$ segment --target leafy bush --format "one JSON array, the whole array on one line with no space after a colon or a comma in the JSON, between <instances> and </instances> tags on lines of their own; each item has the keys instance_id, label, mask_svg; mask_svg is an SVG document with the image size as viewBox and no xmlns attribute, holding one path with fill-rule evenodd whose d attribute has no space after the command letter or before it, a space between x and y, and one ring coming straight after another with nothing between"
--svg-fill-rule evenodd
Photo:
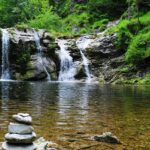
<instances>
[{"instance_id":1,"label":"leafy bush","mask_svg":"<svg viewBox=\"0 0 150 150\"><path fill-rule=\"evenodd\" d=\"M140 78L142 79L138 82L141 84L150 84L150 74L145 74L147 75L143 78Z\"/></svg>"},{"instance_id":2,"label":"leafy bush","mask_svg":"<svg viewBox=\"0 0 150 150\"><path fill-rule=\"evenodd\" d=\"M128 31L129 30L125 28L121 28L117 35L117 40L115 41L115 45L117 49L123 52L126 52L129 44L132 38L132 34Z\"/></svg>"},{"instance_id":3,"label":"leafy bush","mask_svg":"<svg viewBox=\"0 0 150 150\"><path fill-rule=\"evenodd\" d=\"M53 31L57 31L61 32L62 28L61 29L62 25L61 18L56 14L53 13L51 9L47 10L43 10L43 11L40 15L36 16L37 17L33 20L29 21L28 25L31 27L35 28L46 29L47 29L52 32Z\"/></svg>"},{"instance_id":4,"label":"leafy bush","mask_svg":"<svg viewBox=\"0 0 150 150\"><path fill-rule=\"evenodd\" d=\"M107 24L109 20L108 19L104 19L99 21L94 22L93 26L92 24L92 29L97 29L104 30L105 29Z\"/></svg>"},{"instance_id":5,"label":"leafy bush","mask_svg":"<svg viewBox=\"0 0 150 150\"><path fill-rule=\"evenodd\" d=\"M84 13L78 14L76 14L74 13L65 18L63 22L64 30L72 32L79 32L79 33L84 31L88 29L89 21L89 14L85 12Z\"/></svg>"},{"instance_id":6,"label":"leafy bush","mask_svg":"<svg viewBox=\"0 0 150 150\"><path fill-rule=\"evenodd\" d=\"M47 9L47 0L42 0L42 2L38 0L5 0L0 0L0 26L5 27L11 27L19 23L25 22L25 23L29 20L35 19L34 18L34 17L40 14L42 9L42 8Z\"/></svg>"},{"instance_id":7,"label":"leafy bush","mask_svg":"<svg viewBox=\"0 0 150 150\"><path fill-rule=\"evenodd\" d=\"M119 29L126 29L128 24L129 24L129 20L122 20L115 26L113 26L107 30L107 32L108 34L117 33L121 30Z\"/></svg>"},{"instance_id":8,"label":"leafy bush","mask_svg":"<svg viewBox=\"0 0 150 150\"><path fill-rule=\"evenodd\" d=\"M93 20L95 21L100 19L109 18L107 19L112 20L116 19L121 16L123 12L127 9L127 5L126 0L93 0L95 1L91 0L88 0L88 8L90 12L91 15L92 13L92 18L97 20ZM99 15L104 14L105 14L105 17L103 18Z\"/></svg>"},{"instance_id":9,"label":"leafy bush","mask_svg":"<svg viewBox=\"0 0 150 150\"><path fill-rule=\"evenodd\" d=\"M129 67L124 67L119 70L121 73L128 73L129 71Z\"/></svg>"},{"instance_id":10,"label":"leafy bush","mask_svg":"<svg viewBox=\"0 0 150 150\"><path fill-rule=\"evenodd\" d=\"M142 16L140 18L139 16L140 23L144 26L150 25L150 11L148 12Z\"/></svg>"},{"instance_id":11,"label":"leafy bush","mask_svg":"<svg viewBox=\"0 0 150 150\"><path fill-rule=\"evenodd\" d=\"M130 63L137 64L144 60L146 58L150 56L150 31L148 32L142 32L140 33L136 36L135 36L129 46L128 50L126 54L126 61Z\"/></svg>"},{"instance_id":12,"label":"leafy bush","mask_svg":"<svg viewBox=\"0 0 150 150\"><path fill-rule=\"evenodd\" d=\"M126 58L127 62L138 63L136 62L141 61L147 57L148 55L148 53L145 57L145 53L144 51L145 47L144 43L143 45L139 43L145 42L145 44L147 39L148 41L148 33L150 30L150 25L149 27L150 21L150 12L148 12L142 16L139 17L139 20L138 18L134 18L129 21L130 20L124 20L120 21L118 25L115 26L110 28L107 32L108 34L117 33L118 37L116 41L115 40L115 45L117 49L123 51L123 52L128 51L126 55Z\"/></svg>"}]
</instances>

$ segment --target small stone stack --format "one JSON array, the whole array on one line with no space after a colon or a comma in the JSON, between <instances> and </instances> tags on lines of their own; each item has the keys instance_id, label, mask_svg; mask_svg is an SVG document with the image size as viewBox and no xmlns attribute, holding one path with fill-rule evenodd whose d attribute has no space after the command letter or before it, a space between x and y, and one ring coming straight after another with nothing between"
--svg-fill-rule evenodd
<instances>
[{"instance_id":1,"label":"small stone stack","mask_svg":"<svg viewBox=\"0 0 150 150\"><path fill-rule=\"evenodd\" d=\"M19 113L17 115L13 115L13 119L15 120L15 123L10 123L8 127L8 132L5 136L6 142L3 143L2 148L4 150L36 150L36 146L33 143L36 137L36 134L34 133L34 129L31 125L32 123L32 119L30 115L29 114Z\"/></svg>"}]
</instances>

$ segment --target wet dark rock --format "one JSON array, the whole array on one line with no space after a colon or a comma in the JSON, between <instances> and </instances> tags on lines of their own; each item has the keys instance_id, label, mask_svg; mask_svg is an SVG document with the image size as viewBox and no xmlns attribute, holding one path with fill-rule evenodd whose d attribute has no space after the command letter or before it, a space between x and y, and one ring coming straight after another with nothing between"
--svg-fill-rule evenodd
<instances>
[{"instance_id":1,"label":"wet dark rock","mask_svg":"<svg viewBox=\"0 0 150 150\"><path fill-rule=\"evenodd\" d=\"M24 145L18 145L12 144L5 142L2 144L2 150L36 150L36 146L34 144Z\"/></svg>"},{"instance_id":2,"label":"wet dark rock","mask_svg":"<svg viewBox=\"0 0 150 150\"><path fill-rule=\"evenodd\" d=\"M109 143L116 144L120 144L121 143L117 137L115 136L110 132L105 132L107 133L104 133L101 135L94 136L92 139L96 141Z\"/></svg>"}]
</instances>

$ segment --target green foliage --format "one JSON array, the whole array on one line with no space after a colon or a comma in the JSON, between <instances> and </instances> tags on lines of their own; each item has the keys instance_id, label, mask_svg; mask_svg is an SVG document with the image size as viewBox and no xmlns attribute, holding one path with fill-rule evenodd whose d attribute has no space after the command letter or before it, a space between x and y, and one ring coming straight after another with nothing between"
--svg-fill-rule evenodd
<instances>
[{"instance_id":1,"label":"green foliage","mask_svg":"<svg viewBox=\"0 0 150 150\"><path fill-rule=\"evenodd\" d=\"M126 61L129 63L137 64L143 61L145 58L150 57L150 26L150 12L149 12L144 15L140 17L139 16L140 24L138 27L137 20L135 19L133 19L128 26L129 30L133 33L134 33L134 35L131 42L130 42L128 50L126 54ZM135 25L135 21L136 23L137 25Z\"/></svg>"},{"instance_id":2,"label":"green foliage","mask_svg":"<svg viewBox=\"0 0 150 150\"><path fill-rule=\"evenodd\" d=\"M6 0L0 0L1 3L0 8L0 26L4 27L8 27L16 25L19 28L35 28L37 29L42 28L46 29L51 32L58 36L65 35L70 36L74 35L83 34L97 30L104 30L109 20L113 20L121 16L127 9L127 7L131 8L134 17L130 20L122 20L118 25L111 28L107 31L110 34L116 32L118 36L115 45L117 49L123 52L127 51L126 56L127 62L132 63L138 63L147 57L149 57L149 36L150 12L145 13L150 6L146 0L102 0L79 0L81 1L76 0L72 1L72 0L57 1L53 0L41 0L43 1L35 0Z\"/></svg>"},{"instance_id":3,"label":"green foliage","mask_svg":"<svg viewBox=\"0 0 150 150\"><path fill-rule=\"evenodd\" d=\"M128 73L129 71L129 67L124 67L120 69L119 72L124 73Z\"/></svg>"},{"instance_id":4,"label":"green foliage","mask_svg":"<svg viewBox=\"0 0 150 150\"><path fill-rule=\"evenodd\" d=\"M68 31L76 33L76 32L83 33L84 33L87 28L88 28L89 22L89 14L85 12L80 14L75 14L75 13L70 15L64 19L63 23L64 27L64 31Z\"/></svg>"},{"instance_id":5,"label":"green foliage","mask_svg":"<svg viewBox=\"0 0 150 150\"><path fill-rule=\"evenodd\" d=\"M23 73L20 77L20 80L28 80L34 77L34 73L33 70L28 70L24 75Z\"/></svg>"},{"instance_id":6,"label":"green foliage","mask_svg":"<svg viewBox=\"0 0 150 150\"><path fill-rule=\"evenodd\" d=\"M127 0L127 1L132 8L132 10L133 8L135 12L136 10L137 9L141 12L145 12L149 10L150 8L150 4L149 0Z\"/></svg>"},{"instance_id":7,"label":"green foliage","mask_svg":"<svg viewBox=\"0 0 150 150\"><path fill-rule=\"evenodd\" d=\"M136 35L133 39L130 45L126 54L126 58L127 62L135 64L139 63L146 58L150 56L150 31L148 32L144 33L146 32L139 33L137 36Z\"/></svg>"},{"instance_id":8,"label":"green foliage","mask_svg":"<svg viewBox=\"0 0 150 150\"><path fill-rule=\"evenodd\" d=\"M94 0L96 1L90 0L62 0L64 1L56 0L58 1L52 0L19 0L21 1L15 0L0 0L1 5L0 6L0 27L9 27L17 25L17 27L22 28L28 28L32 27L37 28L43 28L47 29L51 32L55 33L57 35L63 34L68 35L76 35L86 33L96 29L100 29L101 30L105 29L106 23L111 20L118 18L125 11L127 7L126 0L121 0L121 2L118 0Z\"/></svg>"},{"instance_id":9,"label":"green foliage","mask_svg":"<svg viewBox=\"0 0 150 150\"><path fill-rule=\"evenodd\" d=\"M24 74L26 71L27 65L30 59L30 50L24 50L20 52L17 61L16 59L16 64L19 64L17 65L21 67L22 68L18 68L21 72L21 74Z\"/></svg>"},{"instance_id":10,"label":"green foliage","mask_svg":"<svg viewBox=\"0 0 150 150\"><path fill-rule=\"evenodd\" d=\"M102 31L103 29L104 31L109 20L108 19L104 19L99 21L94 22L93 26L92 24L92 29L98 29Z\"/></svg>"},{"instance_id":11,"label":"green foliage","mask_svg":"<svg viewBox=\"0 0 150 150\"><path fill-rule=\"evenodd\" d=\"M30 28L27 24L23 23L19 24L18 23L15 27L18 29L26 29Z\"/></svg>"},{"instance_id":12,"label":"green foliage","mask_svg":"<svg viewBox=\"0 0 150 150\"><path fill-rule=\"evenodd\" d=\"M110 28L107 32L108 34L117 33L117 39L115 42L116 49L123 51L121 52L126 52L126 60L128 63L132 63L136 65L141 62L146 58L150 56L150 16L150 12L147 12L147 13L143 15L138 18L134 18L130 20L124 20L120 21L118 25L115 26Z\"/></svg>"},{"instance_id":13,"label":"green foliage","mask_svg":"<svg viewBox=\"0 0 150 150\"><path fill-rule=\"evenodd\" d=\"M88 3L88 8L90 12L91 14L92 12L93 19L102 19L101 15L106 16L103 18L109 18L107 19L113 20L119 17L120 17L121 14L126 10L127 6L126 0L96 0L92 1L94 0L89 0Z\"/></svg>"},{"instance_id":14,"label":"green foliage","mask_svg":"<svg viewBox=\"0 0 150 150\"><path fill-rule=\"evenodd\" d=\"M116 42L115 40L115 45L117 49L123 52L126 52L129 44L132 38L132 34L125 28L121 28L119 32L118 33Z\"/></svg>"},{"instance_id":15,"label":"green foliage","mask_svg":"<svg viewBox=\"0 0 150 150\"><path fill-rule=\"evenodd\" d=\"M130 22L129 20L124 20L120 21L118 25L114 26L107 30L107 32L108 34L117 33L117 39L114 44L117 50L121 51L122 52L126 52L129 44L131 40L133 35L131 33L128 28L128 26Z\"/></svg>"},{"instance_id":16,"label":"green foliage","mask_svg":"<svg viewBox=\"0 0 150 150\"><path fill-rule=\"evenodd\" d=\"M148 74L145 76L146 77L142 79L138 82L141 84L150 84L150 74Z\"/></svg>"},{"instance_id":17,"label":"green foliage","mask_svg":"<svg viewBox=\"0 0 150 150\"><path fill-rule=\"evenodd\" d=\"M133 77L126 79L125 78L118 81L117 83L120 84L131 84L144 85L149 85L150 83L150 73L148 73L143 77Z\"/></svg>"},{"instance_id":18,"label":"green foliage","mask_svg":"<svg viewBox=\"0 0 150 150\"><path fill-rule=\"evenodd\" d=\"M144 26L150 25L150 11L148 12L139 18L141 24Z\"/></svg>"},{"instance_id":19,"label":"green foliage","mask_svg":"<svg viewBox=\"0 0 150 150\"><path fill-rule=\"evenodd\" d=\"M108 35L109 34L117 33L121 30L119 29L126 29L128 24L129 24L129 20L121 20L117 25L112 27L107 30Z\"/></svg>"},{"instance_id":20,"label":"green foliage","mask_svg":"<svg viewBox=\"0 0 150 150\"><path fill-rule=\"evenodd\" d=\"M34 17L41 13L41 9L46 7L48 3L47 0L42 0L42 2L38 0L7 0L0 0L0 26L9 27L16 25L17 23L26 22L29 20L34 19Z\"/></svg>"},{"instance_id":21,"label":"green foliage","mask_svg":"<svg viewBox=\"0 0 150 150\"><path fill-rule=\"evenodd\" d=\"M44 10L43 9L42 13L35 17L36 18L28 22L28 26L32 27L33 28L40 29L45 28L43 29L48 29L50 31L58 31L62 32L61 31L62 24L60 18L57 14L54 14L51 10L51 9L46 10L48 11Z\"/></svg>"}]
</instances>

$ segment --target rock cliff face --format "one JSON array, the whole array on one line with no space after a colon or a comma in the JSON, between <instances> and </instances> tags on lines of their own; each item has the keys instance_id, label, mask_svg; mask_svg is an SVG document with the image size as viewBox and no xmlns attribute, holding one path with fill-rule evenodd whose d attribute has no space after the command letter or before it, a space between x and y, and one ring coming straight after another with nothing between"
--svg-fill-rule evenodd
<instances>
[{"instance_id":1,"label":"rock cliff face","mask_svg":"<svg viewBox=\"0 0 150 150\"><path fill-rule=\"evenodd\" d=\"M51 34L44 30L40 30L36 31L39 37L40 41L40 45L42 49L42 63L39 59L39 55L38 48L35 42L35 31L32 29L19 29L11 28L7 29L9 33L10 39L10 49L9 58L11 71L11 79L20 80L28 80L32 81L41 80L46 80L49 73L52 80L58 80L59 73L60 69L60 57L59 59L60 48L58 45L58 40L53 38ZM131 68L130 72L120 71L127 66L124 60L124 54L116 50L113 44L118 36L114 34L112 35L107 35L103 32L104 33L100 33L93 35L88 35L82 37L90 41L86 47L84 52L85 56L89 59L89 66L92 75L92 79L105 83L116 83L120 82L120 80L125 78L129 78L133 76L141 76L142 72L144 75L144 71L141 69ZM67 42L67 50L72 58L76 69L75 79L80 80L85 79L86 75L83 62L80 51L76 43L78 38L74 38L70 39L65 39ZM2 42L0 42L0 50L2 46ZM0 33L0 41L2 37ZM0 59L2 58L0 55Z\"/></svg>"},{"instance_id":2,"label":"rock cliff face","mask_svg":"<svg viewBox=\"0 0 150 150\"><path fill-rule=\"evenodd\" d=\"M42 49L42 59L43 63L40 62L38 58L38 52L37 47L35 43L34 32L34 30L30 29L18 30L20 29L10 28L8 30L10 38L9 57L11 72L11 77L12 79L23 80L41 80L46 79L47 75L43 66L43 64L44 64L48 71L52 76L52 79L56 79L57 77L56 63L54 61L56 60L55 55L55 49L57 45L56 46L55 40L49 33L44 30L41 30L37 31L39 36Z\"/></svg>"},{"instance_id":3,"label":"rock cliff face","mask_svg":"<svg viewBox=\"0 0 150 150\"><path fill-rule=\"evenodd\" d=\"M104 31L103 33L101 33L93 35L84 36L84 38L88 39L91 41L87 47L86 48L85 54L90 61L90 67L93 77L96 77L97 80L104 83L111 83L116 81L121 75L118 70L123 67L126 66L124 59L123 54L117 51L115 48L113 43L114 43L117 37L117 35L116 34L110 35L105 35ZM68 48L72 57L74 58L74 61L79 62L79 63L82 66L80 53L79 50L76 45L76 40L78 39L68 39ZM86 75L84 73L83 67L80 67L78 69L78 74L77 72L76 78L81 78Z\"/></svg>"}]
</instances>

